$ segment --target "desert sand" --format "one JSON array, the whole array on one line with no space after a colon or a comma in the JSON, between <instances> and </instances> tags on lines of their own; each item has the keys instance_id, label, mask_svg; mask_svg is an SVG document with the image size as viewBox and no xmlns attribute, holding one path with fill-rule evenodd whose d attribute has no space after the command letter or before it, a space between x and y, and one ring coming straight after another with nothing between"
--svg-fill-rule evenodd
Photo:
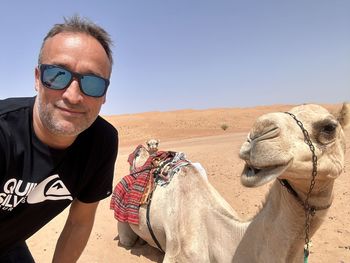
<instances>
[{"instance_id":1,"label":"desert sand","mask_svg":"<svg viewBox=\"0 0 350 263\"><path fill-rule=\"evenodd\" d=\"M256 118L264 113L276 111L285 111L291 108L291 105L275 105L271 106L240 109L236 108L201 110L185 110L169 112L153 112L137 114L110 116L104 117L118 128L120 137L119 152L115 171L114 186L128 171L127 157L139 143L143 143L150 138L160 138L160 150L168 150L184 152L189 160L196 162L200 162L207 172L209 180L213 185L238 213L247 218L251 217L260 209L270 185L252 189L245 188L241 186L239 177L244 164L238 157L238 152L241 145L245 140L248 130ZM334 262L350 262L350 179L349 175L350 153L350 128L346 132L347 140L346 171L336 180L334 202L328 213L324 223L313 237L309 262L325 263ZM147 245L137 245L129 250L118 245L116 221L109 207L110 198L101 201L96 215L95 224L86 248L78 262L84 263L103 262L162 262L163 255L158 250ZM66 210L28 240L28 244L37 263L45 263L51 261L55 245L65 221L68 210ZM332 110L341 105L324 105ZM223 125L228 127L225 131Z\"/></svg>"}]
</instances>

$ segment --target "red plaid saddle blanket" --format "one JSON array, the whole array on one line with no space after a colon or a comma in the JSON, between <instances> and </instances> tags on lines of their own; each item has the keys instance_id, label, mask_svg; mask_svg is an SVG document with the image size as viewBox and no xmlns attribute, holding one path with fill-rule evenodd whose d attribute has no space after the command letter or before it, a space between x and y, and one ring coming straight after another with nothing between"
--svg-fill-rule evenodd
<instances>
[{"instance_id":1,"label":"red plaid saddle blanket","mask_svg":"<svg viewBox=\"0 0 350 263\"><path fill-rule=\"evenodd\" d=\"M169 151L159 151L156 153L151 155L142 166L132 169L129 175L124 176L115 187L111 198L110 209L114 211L114 218L121 222L127 222L133 224L139 224L139 210L140 206L148 202L148 196L154 189L156 184L158 185L165 186L170 182L173 175L177 173L181 167L189 164L191 162L186 159L185 154ZM141 146L139 145L129 156L128 161L131 166L134 159L137 155L137 152Z\"/></svg>"}]
</instances>

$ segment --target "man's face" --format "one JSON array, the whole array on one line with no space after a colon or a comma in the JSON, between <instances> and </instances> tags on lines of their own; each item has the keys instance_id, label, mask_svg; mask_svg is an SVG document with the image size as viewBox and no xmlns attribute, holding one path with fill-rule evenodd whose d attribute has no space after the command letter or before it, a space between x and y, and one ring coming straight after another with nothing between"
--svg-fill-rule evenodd
<instances>
[{"instance_id":1,"label":"man's face","mask_svg":"<svg viewBox=\"0 0 350 263\"><path fill-rule=\"evenodd\" d=\"M98 115L101 107L105 100L105 96L97 98L87 96L81 92L78 81L75 78L70 85L64 90L55 90L47 88L41 83L39 69L35 70L35 87L38 93L36 104L38 116L34 115L34 121L35 125L48 131L51 135L72 136L76 136L87 128L94 122ZM111 72L111 65L106 53L100 43L94 38L82 33L76 33L64 32L46 40L42 50L42 64L49 64L58 65L77 73L84 74L94 74L108 79Z\"/></svg>"}]
</instances>

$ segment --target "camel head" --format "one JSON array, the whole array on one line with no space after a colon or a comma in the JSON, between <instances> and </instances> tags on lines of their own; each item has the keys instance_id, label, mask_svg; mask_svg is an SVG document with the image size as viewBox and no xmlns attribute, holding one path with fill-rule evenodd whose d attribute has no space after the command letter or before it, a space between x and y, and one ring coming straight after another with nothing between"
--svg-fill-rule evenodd
<instances>
[{"instance_id":1,"label":"camel head","mask_svg":"<svg viewBox=\"0 0 350 263\"><path fill-rule=\"evenodd\" d=\"M151 139L147 141L146 142L146 143L149 154L152 154L158 151L158 147L160 142L160 140L156 139Z\"/></svg>"},{"instance_id":2,"label":"camel head","mask_svg":"<svg viewBox=\"0 0 350 263\"><path fill-rule=\"evenodd\" d=\"M312 143L311 148L314 147L314 153L317 158L317 173L316 180L326 182L329 180L333 180L339 176L343 170L344 165L345 145L345 137L342 129L350 123L350 109L349 104L344 104L341 110L337 114L332 114L324 108L318 105L309 104L295 107L288 112L292 114L282 112L265 114L257 119L249 133L247 141L243 143L239 155L246 163L241 177L241 181L244 186L251 187L259 186L269 182L276 178L285 179L296 184L307 181L310 182L313 173L314 157L305 137L305 133L307 133Z\"/></svg>"}]
</instances>

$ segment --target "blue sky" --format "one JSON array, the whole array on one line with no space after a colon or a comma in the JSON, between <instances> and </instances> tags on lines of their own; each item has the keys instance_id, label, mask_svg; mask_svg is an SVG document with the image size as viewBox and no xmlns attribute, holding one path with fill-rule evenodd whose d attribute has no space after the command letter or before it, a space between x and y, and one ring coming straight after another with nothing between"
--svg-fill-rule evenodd
<instances>
[{"instance_id":1,"label":"blue sky","mask_svg":"<svg viewBox=\"0 0 350 263\"><path fill-rule=\"evenodd\" d=\"M350 0L295 0L291 1L269 0L210 0L171 0L88 1L78 0L42 1L25 1L13 0L2 2L0 12L0 73L1 79L0 98L27 96L34 96L34 71L40 46L43 38L53 24L62 22L64 18L76 14L89 18L106 29L111 35L114 42L113 48L115 63L106 102L101 111L104 115L184 109L202 109L224 107L249 107L259 105L313 103L338 103L350 100Z\"/></svg>"}]
</instances>

